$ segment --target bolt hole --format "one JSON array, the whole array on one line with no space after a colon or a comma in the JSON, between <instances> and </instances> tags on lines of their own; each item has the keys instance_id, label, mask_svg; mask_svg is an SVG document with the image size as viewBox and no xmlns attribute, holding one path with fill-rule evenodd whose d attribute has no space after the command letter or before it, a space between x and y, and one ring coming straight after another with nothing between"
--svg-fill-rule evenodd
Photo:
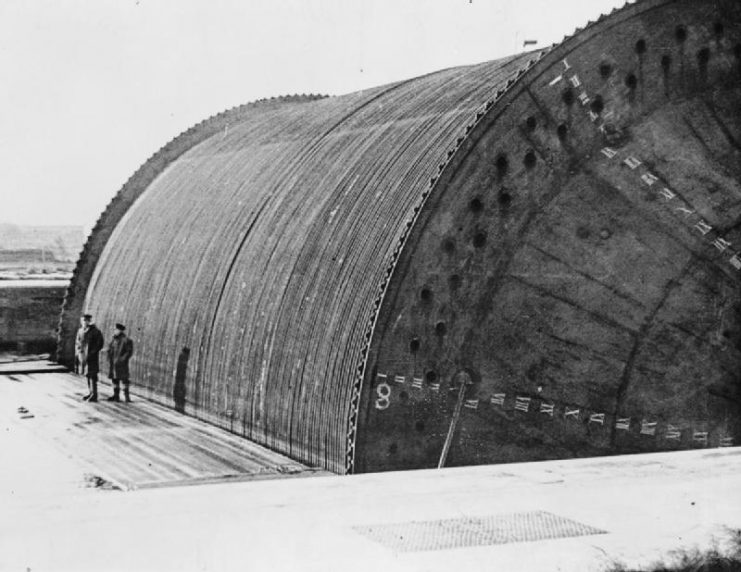
<instances>
[{"instance_id":1,"label":"bolt hole","mask_svg":"<svg viewBox=\"0 0 741 572\"><path fill-rule=\"evenodd\" d=\"M431 370L426 372L426 379L428 383L434 383L437 379L437 375L435 371Z\"/></svg>"},{"instance_id":2,"label":"bolt hole","mask_svg":"<svg viewBox=\"0 0 741 572\"><path fill-rule=\"evenodd\" d=\"M500 177L502 177L507 174L508 168L508 160L506 155L502 154L497 157L496 161L496 165L497 171Z\"/></svg>"},{"instance_id":3,"label":"bolt hole","mask_svg":"<svg viewBox=\"0 0 741 572\"><path fill-rule=\"evenodd\" d=\"M439 321L435 326L435 330L438 335L442 336L446 334L447 330L445 322Z\"/></svg>"},{"instance_id":4,"label":"bolt hole","mask_svg":"<svg viewBox=\"0 0 741 572\"><path fill-rule=\"evenodd\" d=\"M502 189L499 193L497 198L498 202L502 207L506 207L510 205L512 200L511 194L506 191Z\"/></svg>"},{"instance_id":5,"label":"bolt hole","mask_svg":"<svg viewBox=\"0 0 741 572\"><path fill-rule=\"evenodd\" d=\"M475 234L473 238L473 243L474 247L479 248L484 246L486 242L487 235L485 231L480 231Z\"/></svg>"},{"instance_id":6,"label":"bolt hole","mask_svg":"<svg viewBox=\"0 0 741 572\"><path fill-rule=\"evenodd\" d=\"M597 114L601 114L604 109L604 103L603 98L598 94L592 101L590 105L591 110Z\"/></svg>"},{"instance_id":7,"label":"bolt hole","mask_svg":"<svg viewBox=\"0 0 741 572\"><path fill-rule=\"evenodd\" d=\"M636 74L631 73L626 77L625 82L626 86L631 89L635 89L637 86L637 79L635 75Z\"/></svg>"},{"instance_id":8,"label":"bolt hole","mask_svg":"<svg viewBox=\"0 0 741 572\"><path fill-rule=\"evenodd\" d=\"M418 338L413 338L410 342L409 346L412 353L416 353L419 350L420 346L420 342Z\"/></svg>"},{"instance_id":9,"label":"bolt hole","mask_svg":"<svg viewBox=\"0 0 741 572\"><path fill-rule=\"evenodd\" d=\"M611 75L612 71L612 67L610 64L606 63L602 63L599 67L599 71L600 75L603 79L606 79Z\"/></svg>"},{"instance_id":10,"label":"bolt hole","mask_svg":"<svg viewBox=\"0 0 741 572\"><path fill-rule=\"evenodd\" d=\"M431 301L432 297L432 291L428 288L423 288L420 292L420 297L423 302L427 302Z\"/></svg>"},{"instance_id":11,"label":"bolt hole","mask_svg":"<svg viewBox=\"0 0 741 572\"><path fill-rule=\"evenodd\" d=\"M557 135L559 139L564 140L566 137L568 133L568 129L567 125L563 124L560 124L557 129Z\"/></svg>"},{"instance_id":12,"label":"bolt hole","mask_svg":"<svg viewBox=\"0 0 741 572\"><path fill-rule=\"evenodd\" d=\"M450 289L455 290L460 287L461 282L461 278L459 275L455 274L451 276L450 275L449 281Z\"/></svg>"},{"instance_id":13,"label":"bolt hole","mask_svg":"<svg viewBox=\"0 0 741 572\"><path fill-rule=\"evenodd\" d=\"M527 118L526 122L526 126L528 130L532 132L536 129L537 125L537 121L535 117L531 116Z\"/></svg>"},{"instance_id":14,"label":"bolt hole","mask_svg":"<svg viewBox=\"0 0 741 572\"><path fill-rule=\"evenodd\" d=\"M644 39L640 39L636 42L635 46L635 50L638 54L642 54L646 52L647 47L646 42Z\"/></svg>"},{"instance_id":15,"label":"bolt hole","mask_svg":"<svg viewBox=\"0 0 741 572\"><path fill-rule=\"evenodd\" d=\"M731 333L729 330L725 330L722 332L722 336L727 339L728 339L731 337Z\"/></svg>"},{"instance_id":16,"label":"bolt hole","mask_svg":"<svg viewBox=\"0 0 741 572\"><path fill-rule=\"evenodd\" d=\"M454 253L456 249L455 242L452 238L445 238L442 244L443 249L446 253L450 254Z\"/></svg>"},{"instance_id":17,"label":"bolt hole","mask_svg":"<svg viewBox=\"0 0 741 572\"><path fill-rule=\"evenodd\" d=\"M389 454L394 455L398 452L398 447L397 443L393 443L389 446L388 450Z\"/></svg>"},{"instance_id":18,"label":"bolt hole","mask_svg":"<svg viewBox=\"0 0 741 572\"><path fill-rule=\"evenodd\" d=\"M573 105L575 98L574 92L571 88L567 88L563 93L562 95L562 99L564 103L568 106L569 106Z\"/></svg>"},{"instance_id":19,"label":"bolt hole","mask_svg":"<svg viewBox=\"0 0 741 572\"><path fill-rule=\"evenodd\" d=\"M400 397L401 401L406 401L409 399L409 395L408 392L404 391L401 391L400 393Z\"/></svg>"},{"instance_id":20,"label":"bolt hole","mask_svg":"<svg viewBox=\"0 0 741 572\"><path fill-rule=\"evenodd\" d=\"M425 429L425 422L420 420L415 423L415 429L419 432L423 432Z\"/></svg>"},{"instance_id":21,"label":"bolt hole","mask_svg":"<svg viewBox=\"0 0 741 572\"><path fill-rule=\"evenodd\" d=\"M714 33L717 36L722 36L724 32L724 27L723 23L718 21L719 22L715 22L713 27Z\"/></svg>"},{"instance_id":22,"label":"bolt hole","mask_svg":"<svg viewBox=\"0 0 741 572\"><path fill-rule=\"evenodd\" d=\"M475 213L480 213L483 209L483 204L480 198L476 197L470 201L469 206L470 210Z\"/></svg>"},{"instance_id":23,"label":"bolt hole","mask_svg":"<svg viewBox=\"0 0 741 572\"><path fill-rule=\"evenodd\" d=\"M734 48L734 53L736 58L741 59L741 44L736 44L736 46Z\"/></svg>"},{"instance_id":24,"label":"bolt hole","mask_svg":"<svg viewBox=\"0 0 741 572\"><path fill-rule=\"evenodd\" d=\"M697 58L700 65L703 66L707 64L710 58L710 50L707 48L702 48L702 49L698 51Z\"/></svg>"},{"instance_id":25,"label":"bolt hole","mask_svg":"<svg viewBox=\"0 0 741 572\"><path fill-rule=\"evenodd\" d=\"M581 239L585 239L589 238L590 234L590 230L586 227L581 226L577 228L576 233L577 237Z\"/></svg>"},{"instance_id":26,"label":"bolt hole","mask_svg":"<svg viewBox=\"0 0 741 572\"><path fill-rule=\"evenodd\" d=\"M668 70L670 68L671 64L671 56L667 54L668 55L663 55L661 59L661 65L664 70Z\"/></svg>"},{"instance_id":27,"label":"bolt hole","mask_svg":"<svg viewBox=\"0 0 741 572\"><path fill-rule=\"evenodd\" d=\"M677 26L675 30L675 37L677 41L681 43L685 41L687 38L687 31L685 27L683 26Z\"/></svg>"},{"instance_id":28,"label":"bolt hole","mask_svg":"<svg viewBox=\"0 0 741 572\"><path fill-rule=\"evenodd\" d=\"M535 153L531 150L526 153L524 157L524 161L523 162L526 168L530 169L534 167L536 163L537 159Z\"/></svg>"}]
</instances>

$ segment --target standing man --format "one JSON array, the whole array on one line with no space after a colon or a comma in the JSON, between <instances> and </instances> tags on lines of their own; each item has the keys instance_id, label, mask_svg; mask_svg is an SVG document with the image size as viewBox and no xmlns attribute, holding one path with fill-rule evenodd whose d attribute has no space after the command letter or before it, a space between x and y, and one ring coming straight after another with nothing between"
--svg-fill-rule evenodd
<instances>
[{"instance_id":1,"label":"standing man","mask_svg":"<svg viewBox=\"0 0 741 572\"><path fill-rule=\"evenodd\" d=\"M76 334L75 343L75 354L74 371L76 374L83 375L85 374L85 357L83 349L83 342L86 329L86 323L84 317L80 317L80 325Z\"/></svg>"},{"instance_id":2,"label":"standing man","mask_svg":"<svg viewBox=\"0 0 741 572\"><path fill-rule=\"evenodd\" d=\"M109 371L109 376L113 383L114 387L114 392L112 396L108 398L108 401L120 401L120 383L123 381L125 402L131 402L130 398L129 389L130 385L129 372L129 361L133 353L133 341L125 335L125 325L118 323L115 326L115 333L108 347Z\"/></svg>"},{"instance_id":3,"label":"standing man","mask_svg":"<svg viewBox=\"0 0 741 572\"><path fill-rule=\"evenodd\" d=\"M97 402L98 398L97 386L99 369L99 354L104 346L104 339L102 334L93 322L91 314L84 314L83 321L85 328L82 343L82 350L84 358L83 366L86 366L86 373L88 384L89 394L82 399L91 402Z\"/></svg>"}]
</instances>

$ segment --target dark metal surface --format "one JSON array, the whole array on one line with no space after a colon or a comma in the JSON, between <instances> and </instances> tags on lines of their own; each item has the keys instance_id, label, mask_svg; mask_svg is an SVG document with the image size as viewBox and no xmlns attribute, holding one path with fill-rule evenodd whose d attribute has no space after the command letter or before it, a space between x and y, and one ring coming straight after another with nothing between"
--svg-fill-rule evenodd
<instances>
[{"instance_id":1,"label":"dark metal surface","mask_svg":"<svg viewBox=\"0 0 741 572\"><path fill-rule=\"evenodd\" d=\"M89 241L70 288L62 318L60 356L69 361L75 321L84 305L105 329L126 322L135 341L134 376L150 396L310 464L344 472L436 466L455 407L456 376L467 375L462 412L451 437L449 464L469 464L727 444L738 437L739 312L740 184L741 30L733 3L651 0L627 7L586 27L550 51L450 70L346 96L249 108L195 128L187 142L151 160L112 204Z\"/></svg>"},{"instance_id":2,"label":"dark metal surface","mask_svg":"<svg viewBox=\"0 0 741 572\"><path fill-rule=\"evenodd\" d=\"M739 270L741 203L741 32L737 15L714 2L640 2L574 36L547 55L497 102L494 113L471 134L471 145L432 194L398 261L377 322L364 385L355 461L357 471L435 466L456 404L455 376L465 371L473 380L447 463L458 465L729 445L739 441L741 348Z\"/></svg>"}]
</instances>

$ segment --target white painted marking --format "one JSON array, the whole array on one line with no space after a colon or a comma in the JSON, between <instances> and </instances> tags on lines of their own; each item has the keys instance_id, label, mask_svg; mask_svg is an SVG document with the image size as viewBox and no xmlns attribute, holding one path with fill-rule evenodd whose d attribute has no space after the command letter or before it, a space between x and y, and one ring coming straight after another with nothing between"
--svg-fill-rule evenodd
<instances>
[{"instance_id":1,"label":"white painted marking","mask_svg":"<svg viewBox=\"0 0 741 572\"><path fill-rule=\"evenodd\" d=\"M649 422L644 420L641 424L641 428L640 433L646 435L655 435L656 430L657 422Z\"/></svg>"},{"instance_id":2,"label":"white painted marking","mask_svg":"<svg viewBox=\"0 0 741 572\"><path fill-rule=\"evenodd\" d=\"M621 430L629 430L630 426L630 418L618 418L615 425L616 429Z\"/></svg>"},{"instance_id":3,"label":"white painted marking","mask_svg":"<svg viewBox=\"0 0 741 572\"><path fill-rule=\"evenodd\" d=\"M521 397L517 396L515 404L515 410L523 411L524 412L528 412L531 398L527 397Z\"/></svg>"},{"instance_id":4,"label":"white painted marking","mask_svg":"<svg viewBox=\"0 0 741 572\"><path fill-rule=\"evenodd\" d=\"M555 405L551 404L541 403L540 408L540 412L549 415L553 417L554 413L554 409Z\"/></svg>"},{"instance_id":5,"label":"white painted marking","mask_svg":"<svg viewBox=\"0 0 741 572\"><path fill-rule=\"evenodd\" d=\"M713 244L720 252L724 252L727 248L731 246L730 242L722 238L718 237L713 243Z\"/></svg>"},{"instance_id":6,"label":"white painted marking","mask_svg":"<svg viewBox=\"0 0 741 572\"><path fill-rule=\"evenodd\" d=\"M624 161L624 162L630 169L634 170L643 163L640 160L635 157L631 156L628 156Z\"/></svg>"},{"instance_id":7,"label":"white painted marking","mask_svg":"<svg viewBox=\"0 0 741 572\"><path fill-rule=\"evenodd\" d=\"M377 386L377 398L375 404L376 409L384 410L388 408L390 404L391 387L387 383L383 382Z\"/></svg>"},{"instance_id":8,"label":"white painted marking","mask_svg":"<svg viewBox=\"0 0 741 572\"><path fill-rule=\"evenodd\" d=\"M504 393L497 393L492 396L490 400L491 404L496 405L503 406L506 394Z\"/></svg>"},{"instance_id":9,"label":"white painted marking","mask_svg":"<svg viewBox=\"0 0 741 572\"><path fill-rule=\"evenodd\" d=\"M695 224L694 228L696 228L703 236L707 234L708 234L708 232L712 230L712 227L704 221L700 220Z\"/></svg>"}]
</instances>

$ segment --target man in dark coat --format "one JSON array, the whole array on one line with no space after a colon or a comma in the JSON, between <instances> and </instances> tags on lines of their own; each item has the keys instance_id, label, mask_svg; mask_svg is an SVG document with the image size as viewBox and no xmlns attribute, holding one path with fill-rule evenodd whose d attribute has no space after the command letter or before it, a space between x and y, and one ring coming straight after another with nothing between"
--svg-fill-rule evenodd
<instances>
[{"instance_id":1,"label":"man in dark coat","mask_svg":"<svg viewBox=\"0 0 741 572\"><path fill-rule=\"evenodd\" d=\"M84 333L82 339L82 347L83 353L89 392L83 399L87 401L94 402L98 401L98 394L97 387L99 368L99 354L104 346L104 339L102 334L93 322L91 314L84 314L83 319L85 326Z\"/></svg>"},{"instance_id":2,"label":"man in dark coat","mask_svg":"<svg viewBox=\"0 0 741 572\"><path fill-rule=\"evenodd\" d=\"M133 353L133 341L125 335L125 325L118 323L115 326L115 333L108 347L109 372L109 376L113 383L114 387L114 392L112 396L107 399L110 401L120 401L120 383L124 384L124 395L126 403L131 401L129 391L130 382L129 369L129 361Z\"/></svg>"}]
</instances>

